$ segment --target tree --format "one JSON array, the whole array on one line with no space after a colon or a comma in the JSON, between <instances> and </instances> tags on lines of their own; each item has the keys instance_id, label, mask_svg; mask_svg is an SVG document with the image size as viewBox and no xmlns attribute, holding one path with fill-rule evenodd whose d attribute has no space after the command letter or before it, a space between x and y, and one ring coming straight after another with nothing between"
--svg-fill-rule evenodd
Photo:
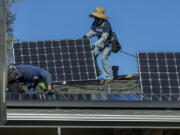
<instances>
[{"instance_id":1,"label":"tree","mask_svg":"<svg viewBox=\"0 0 180 135\"><path fill-rule=\"evenodd\" d=\"M8 58L8 62L11 58L12 60L12 50L10 46L11 46L13 40L15 39L13 31L14 31L13 26L14 22L16 18L16 14L12 11L12 9L17 3L21 1L22 0L5 0L5 4L6 16L6 40L7 38L6 43L8 46L8 53L7 51L8 55L7 54Z\"/></svg>"}]
</instances>

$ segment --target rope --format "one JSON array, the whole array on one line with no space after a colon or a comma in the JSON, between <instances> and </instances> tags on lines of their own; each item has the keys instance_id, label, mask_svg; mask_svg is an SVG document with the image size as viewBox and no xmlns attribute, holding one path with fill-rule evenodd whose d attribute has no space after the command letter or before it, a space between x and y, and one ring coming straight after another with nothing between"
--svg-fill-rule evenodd
<instances>
[{"instance_id":1,"label":"rope","mask_svg":"<svg viewBox=\"0 0 180 135\"><path fill-rule=\"evenodd\" d=\"M124 51L119 51L121 52L128 55L136 58L136 56L132 54L128 53Z\"/></svg>"}]
</instances>

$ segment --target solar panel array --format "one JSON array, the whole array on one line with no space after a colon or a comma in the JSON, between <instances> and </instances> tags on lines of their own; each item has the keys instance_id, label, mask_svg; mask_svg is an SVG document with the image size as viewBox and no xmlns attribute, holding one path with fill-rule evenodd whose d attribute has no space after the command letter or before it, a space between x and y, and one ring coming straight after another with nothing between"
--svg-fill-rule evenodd
<instances>
[{"instance_id":1,"label":"solar panel array","mask_svg":"<svg viewBox=\"0 0 180 135\"><path fill-rule=\"evenodd\" d=\"M13 47L14 63L17 64L28 64L41 67L47 70L52 74L53 82L83 81L88 80L96 80L97 78L95 67L95 65L93 55L91 50L90 41L89 39L74 39L70 40L57 40L53 41L51 40L47 41L25 42L21 42L13 43Z\"/></svg>"},{"instance_id":2,"label":"solar panel array","mask_svg":"<svg viewBox=\"0 0 180 135\"><path fill-rule=\"evenodd\" d=\"M180 101L180 53L178 52L159 52L155 53L151 52L137 52L139 71L140 75L141 91L143 95L142 100L162 101Z\"/></svg>"}]
</instances>

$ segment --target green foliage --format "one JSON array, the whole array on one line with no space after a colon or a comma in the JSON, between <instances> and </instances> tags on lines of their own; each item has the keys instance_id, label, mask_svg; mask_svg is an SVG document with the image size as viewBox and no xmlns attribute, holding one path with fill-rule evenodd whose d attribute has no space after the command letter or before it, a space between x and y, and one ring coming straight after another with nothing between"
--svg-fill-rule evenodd
<instances>
[{"instance_id":1,"label":"green foliage","mask_svg":"<svg viewBox=\"0 0 180 135\"><path fill-rule=\"evenodd\" d=\"M17 3L21 1L22 0L5 0L5 4L6 16L6 43L8 46L8 52L7 52L8 54L8 58L10 58L12 54L12 51L9 46L11 45L13 40L15 39L13 31L14 31L13 26L14 22L16 18L16 14L12 11L12 9Z\"/></svg>"}]
</instances>

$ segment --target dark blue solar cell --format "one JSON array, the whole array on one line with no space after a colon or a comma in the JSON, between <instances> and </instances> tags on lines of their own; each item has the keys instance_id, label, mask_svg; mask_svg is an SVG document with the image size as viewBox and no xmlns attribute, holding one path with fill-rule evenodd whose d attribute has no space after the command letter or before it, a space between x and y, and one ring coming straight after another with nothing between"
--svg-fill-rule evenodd
<instances>
[{"instance_id":1,"label":"dark blue solar cell","mask_svg":"<svg viewBox=\"0 0 180 135\"><path fill-rule=\"evenodd\" d=\"M170 66L174 66L175 64L175 60L167 60L167 65Z\"/></svg>"},{"instance_id":2,"label":"dark blue solar cell","mask_svg":"<svg viewBox=\"0 0 180 135\"><path fill-rule=\"evenodd\" d=\"M176 87L171 87L171 93L176 94L180 95L178 94L180 94L180 90L178 86Z\"/></svg>"},{"instance_id":3,"label":"dark blue solar cell","mask_svg":"<svg viewBox=\"0 0 180 135\"><path fill-rule=\"evenodd\" d=\"M54 68L50 66L49 65L48 71L52 74L54 75L55 71L56 72L55 68Z\"/></svg>"},{"instance_id":4,"label":"dark blue solar cell","mask_svg":"<svg viewBox=\"0 0 180 135\"><path fill-rule=\"evenodd\" d=\"M26 61L29 62L30 61L30 57L28 56L23 56L23 61L26 62Z\"/></svg>"},{"instance_id":5,"label":"dark blue solar cell","mask_svg":"<svg viewBox=\"0 0 180 135\"><path fill-rule=\"evenodd\" d=\"M64 67L64 73L67 74L71 74L71 68L66 67L65 69Z\"/></svg>"},{"instance_id":6,"label":"dark blue solar cell","mask_svg":"<svg viewBox=\"0 0 180 135\"><path fill-rule=\"evenodd\" d=\"M19 56L23 54L22 53L20 50L15 50L14 52L15 56Z\"/></svg>"},{"instance_id":7,"label":"dark blue solar cell","mask_svg":"<svg viewBox=\"0 0 180 135\"><path fill-rule=\"evenodd\" d=\"M54 62L49 61L47 64L48 67L54 67L55 66Z\"/></svg>"},{"instance_id":8,"label":"dark blue solar cell","mask_svg":"<svg viewBox=\"0 0 180 135\"><path fill-rule=\"evenodd\" d=\"M165 59L165 54L163 53L157 53L156 55L158 60L163 59Z\"/></svg>"},{"instance_id":9,"label":"dark blue solar cell","mask_svg":"<svg viewBox=\"0 0 180 135\"><path fill-rule=\"evenodd\" d=\"M76 52L76 48L74 47L70 47L68 48L70 53L75 53Z\"/></svg>"},{"instance_id":10,"label":"dark blue solar cell","mask_svg":"<svg viewBox=\"0 0 180 135\"><path fill-rule=\"evenodd\" d=\"M162 65L166 65L166 60L157 60L158 64L159 65L164 66Z\"/></svg>"},{"instance_id":11,"label":"dark blue solar cell","mask_svg":"<svg viewBox=\"0 0 180 135\"><path fill-rule=\"evenodd\" d=\"M63 46L62 48L61 46L61 52L63 53L67 53L68 51L68 47L67 46Z\"/></svg>"},{"instance_id":12,"label":"dark blue solar cell","mask_svg":"<svg viewBox=\"0 0 180 135\"><path fill-rule=\"evenodd\" d=\"M169 86L169 81L167 80L160 80L161 86Z\"/></svg>"},{"instance_id":13,"label":"dark blue solar cell","mask_svg":"<svg viewBox=\"0 0 180 135\"><path fill-rule=\"evenodd\" d=\"M176 72L176 67L170 66L168 66L168 72Z\"/></svg>"},{"instance_id":14,"label":"dark blue solar cell","mask_svg":"<svg viewBox=\"0 0 180 135\"><path fill-rule=\"evenodd\" d=\"M148 61L143 59L140 59L139 61L140 65L144 65L147 66L148 65Z\"/></svg>"},{"instance_id":15,"label":"dark blue solar cell","mask_svg":"<svg viewBox=\"0 0 180 135\"><path fill-rule=\"evenodd\" d=\"M31 61L36 61L37 62L38 61L38 57L34 55L30 57Z\"/></svg>"},{"instance_id":16,"label":"dark blue solar cell","mask_svg":"<svg viewBox=\"0 0 180 135\"><path fill-rule=\"evenodd\" d=\"M167 80L168 78L168 77L167 73L160 73L159 75L159 79L163 80L161 79L163 79Z\"/></svg>"},{"instance_id":17,"label":"dark blue solar cell","mask_svg":"<svg viewBox=\"0 0 180 135\"><path fill-rule=\"evenodd\" d=\"M73 74L73 77L72 75L73 80L80 80L80 75L78 74Z\"/></svg>"},{"instance_id":18,"label":"dark blue solar cell","mask_svg":"<svg viewBox=\"0 0 180 135\"><path fill-rule=\"evenodd\" d=\"M86 39L83 39L83 44L85 45L89 45L90 44L90 40L88 38L84 38Z\"/></svg>"},{"instance_id":19,"label":"dark blue solar cell","mask_svg":"<svg viewBox=\"0 0 180 135\"><path fill-rule=\"evenodd\" d=\"M22 49L22 54L25 55L30 55L29 50L27 49Z\"/></svg>"},{"instance_id":20,"label":"dark blue solar cell","mask_svg":"<svg viewBox=\"0 0 180 135\"><path fill-rule=\"evenodd\" d=\"M142 80L142 85L145 86L151 86L150 80Z\"/></svg>"},{"instance_id":21,"label":"dark blue solar cell","mask_svg":"<svg viewBox=\"0 0 180 135\"><path fill-rule=\"evenodd\" d=\"M74 46L75 45L75 41L73 40L68 40L67 43L68 41L68 46Z\"/></svg>"},{"instance_id":22,"label":"dark blue solar cell","mask_svg":"<svg viewBox=\"0 0 180 135\"><path fill-rule=\"evenodd\" d=\"M22 42L21 45L22 50L23 49L27 49L28 47L28 42Z\"/></svg>"},{"instance_id":23,"label":"dark blue solar cell","mask_svg":"<svg viewBox=\"0 0 180 135\"><path fill-rule=\"evenodd\" d=\"M60 54L54 54L54 60L55 60L57 61L62 60L62 55Z\"/></svg>"},{"instance_id":24,"label":"dark blue solar cell","mask_svg":"<svg viewBox=\"0 0 180 135\"><path fill-rule=\"evenodd\" d=\"M22 57L15 57L15 62L18 63L22 63L23 62Z\"/></svg>"},{"instance_id":25,"label":"dark blue solar cell","mask_svg":"<svg viewBox=\"0 0 180 135\"><path fill-rule=\"evenodd\" d=\"M148 67L146 66L141 65L143 66L141 66L140 64L140 68L141 72L148 72Z\"/></svg>"},{"instance_id":26,"label":"dark blue solar cell","mask_svg":"<svg viewBox=\"0 0 180 135\"><path fill-rule=\"evenodd\" d=\"M44 48L45 46L44 42L40 41L38 42L37 43L37 48Z\"/></svg>"},{"instance_id":27,"label":"dark blue solar cell","mask_svg":"<svg viewBox=\"0 0 180 135\"><path fill-rule=\"evenodd\" d=\"M92 59L88 59L87 61L86 59L87 66L93 65L94 63Z\"/></svg>"},{"instance_id":28,"label":"dark blue solar cell","mask_svg":"<svg viewBox=\"0 0 180 135\"><path fill-rule=\"evenodd\" d=\"M86 60L87 59L93 59L93 57L91 53L92 52L87 52L89 53L85 53Z\"/></svg>"},{"instance_id":29,"label":"dark blue solar cell","mask_svg":"<svg viewBox=\"0 0 180 135\"><path fill-rule=\"evenodd\" d=\"M68 67L70 67L70 61L66 60L68 61L63 61L63 64L65 68Z\"/></svg>"},{"instance_id":30,"label":"dark blue solar cell","mask_svg":"<svg viewBox=\"0 0 180 135\"><path fill-rule=\"evenodd\" d=\"M59 41L52 41L52 47L55 48L59 48L60 44Z\"/></svg>"},{"instance_id":31,"label":"dark blue solar cell","mask_svg":"<svg viewBox=\"0 0 180 135\"><path fill-rule=\"evenodd\" d=\"M89 79L93 79L96 80L93 78L96 78L94 73L92 72L93 73L88 73L88 74Z\"/></svg>"},{"instance_id":32,"label":"dark blue solar cell","mask_svg":"<svg viewBox=\"0 0 180 135\"><path fill-rule=\"evenodd\" d=\"M149 69L150 72L158 72L158 68L155 66L150 66Z\"/></svg>"},{"instance_id":33,"label":"dark blue solar cell","mask_svg":"<svg viewBox=\"0 0 180 135\"><path fill-rule=\"evenodd\" d=\"M55 66L58 67L62 67L63 66L63 62L61 61L55 61Z\"/></svg>"},{"instance_id":34,"label":"dark blue solar cell","mask_svg":"<svg viewBox=\"0 0 180 135\"><path fill-rule=\"evenodd\" d=\"M153 66L157 65L157 61L155 60L148 60L149 65L153 65Z\"/></svg>"},{"instance_id":35,"label":"dark blue solar cell","mask_svg":"<svg viewBox=\"0 0 180 135\"><path fill-rule=\"evenodd\" d=\"M35 49L31 49L30 52L31 55L37 55L37 50Z\"/></svg>"},{"instance_id":36,"label":"dark blue solar cell","mask_svg":"<svg viewBox=\"0 0 180 135\"><path fill-rule=\"evenodd\" d=\"M79 68L77 67L72 67L72 72L74 73L78 73L79 72Z\"/></svg>"},{"instance_id":37,"label":"dark blue solar cell","mask_svg":"<svg viewBox=\"0 0 180 135\"><path fill-rule=\"evenodd\" d=\"M84 59L85 55L84 57L84 53L78 53L77 56L78 54L78 59Z\"/></svg>"},{"instance_id":38,"label":"dark blue solar cell","mask_svg":"<svg viewBox=\"0 0 180 135\"><path fill-rule=\"evenodd\" d=\"M64 73L64 69L62 68L56 68L57 74L63 74Z\"/></svg>"},{"instance_id":39,"label":"dark blue solar cell","mask_svg":"<svg viewBox=\"0 0 180 135\"><path fill-rule=\"evenodd\" d=\"M53 48L53 53L58 54L62 53L61 52L61 49L57 47L55 48Z\"/></svg>"},{"instance_id":40,"label":"dark blue solar cell","mask_svg":"<svg viewBox=\"0 0 180 135\"><path fill-rule=\"evenodd\" d=\"M20 49L21 48L20 43L14 43L13 46L14 49Z\"/></svg>"},{"instance_id":41,"label":"dark blue solar cell","mask_svg":"<svg viewBox=\"0 0 180 135\"><path fill-rule=\"evenodd\" d=\"M156 59L156 54L154 53L147 53L149 59Z\"/></svg>"},{"instance_id":42,"label":"dark blue solar cell","mask_svg":"<svg viewBox=\"0 0 180 135\"><path fill-rule=\"evenodd\" d=\"M83 40L77 39L79 40L75 40L75 45L77 46L81 46L83 44L82 41Z\"/></svg>"},{"instance_id":43,"label":"dark blue solar cell","mask_svg":"<svg viewBox=\"0 0 180 135\"><path fill-rule=\"evenodd\" d=\"M79 65L82 66L86 65L86 61L84 60L79 60Z\"/></svg>"},{"instance_id":44,"label":"dark blue solar cell","mask_svg":"<svg viewBox=\"0 0 180 135\"><path fill-rule=\"evenodd\" d=\"M149 92L149 94L152 93L151 87L143 87L142 89L143 93L144 93L148 94Z\"/></svg>"},{"instance_id":45,"label":"dark blue solar cell","mask_svg":"<svg viewBox=\"0 0 180 135\"><path fill-rule=\"evenodd\" d=\"M81 53L85 51L84 50L83 47L79 46L76 47L77 53Z\"/></svg>"},{"instance_id":46,"label":"dark blue solar cell","mask_svg":"<svg viewBox=\"0 0 180 135\"><path fill-rule=\"evenodd\" d=\"M142 59L147 59L147 54L145 53L138 53L139 58Z\"/></svg>"},{"instance_id":47,"label":"dark blue solar cell","mask_svg":"<svg viewBox=\"0 0 180 135\"><path fill-rule=\"evenodd\" d=\"M156 73L151 73L150 76L151 79L157 79L155 80L159 79L159 75Z\"/></svg>"},{"instance_id":48,"label":"dark blue solar cell","mask_svg":"<svg viewBox=\"0 0 180 135\"><path fill-rule=\"evenodd\" d=\"M180 59L180 53L175 53L175 57L176 59Z\"/></svg>"},{"instance_id":49,"label":"dark blue solar cell","mask_svg":"<svg viewBox=\"0 0 180 135\"><path fill-rule=\"evenodd\" d=\"M87 71L87 70L86 66L82 66L81 65L80 70L81 75L82 73L86 73Z\"/></svg>"},{"instance_id":50,"label":"dark blue solar cell","mask_svg":"<svg viewBox=\"0 0 180 135\"><path fill-rule=\"evenodd\" d=\"M40 48L37 50L39 55L44 54L45 54L45 52L44 48Z\"/></svg>"},{"instance_id":51,"label":"dark blue solar cell","mask_svg":"<svg viewBox=\"0 0 180 135\"><path fill-rule=\"evenodd\" d=\"M150 76L148 72L144 73L141 73L141 79L150 79Z\"/></svg>"},{"instance_id":52,"label":"dark blue solar cell","mask_svg":"<svg viewBox=\"0 0 180 135\"><path fill-rule=\"evenodd\" d=\"M39 55L39 61L45 61L46 59L45 55Z\"/></svg>"},{"instance_id":53,"label":"dark blue solar cell","mask_svg":"<svg viewBox=\"0 0 180 135\"><path fill-rule=\"evenodd\" d=\"M87 68L88 72L93 72L91 73L95 72L94 66L88 66Z\"/></svg>"},{"instance_id":54,"label":"dark blue solar cell","mask_svg":"<svg viewBox=\"0 0 180 135\"><path fill-rule=\"evenodd\" d=\"M160 84L159 80L151 80L151 85L154 86L159 86L160 88Z\"/></svg>"},{"instance_id":55,"label":"dark blue solar cell","mask_svg":"<svg viewBox=\"0 0 180 135\"><path fill-rule=\"evenodd\" d=\"M172 80L177 80L178 78L177 79L177 74L175 73L170 73L169 75L169 79Z\"/></svg>"},{"instance_id":56,"label":"dark blue solar cell","mask_svg":"<svg viewBox=\"0 0 180 135\"><path fill-rule=\"evenodd\" d=\"M169 83L170 81L170 86L174 87L175 86L179 87L177 86L179 86L179 82L176 80L170 80Z\"/></svg>"},{"instance_id":57,"label":"dark blue solar cell","mask_svg":"<svg viewBox=\"0 0 180 135\"><path fill-rule=\"evenodd\" d=\"M52 48L52 42L50 41L45 41L45 48Z\"/></svg>"},{"instance_id":58,"label":"dark blue solar cell","mask_svg":"<svg viewBox=\"0 0 180 135\"><path fill-rule=\"evenodd\" d=\"M89 46L84 46L85 53L86 52L87 52L91 51L91 47L88 45Z\"/></svg>"},{"instance_id":59,"label":"dark blue solar cell","mask_svg":"<svg viewBox=\"0 0 180 135\"><path fill-rule=\"evenodd\" d=\"M54 56L51 54L52 55L47 55L46 58L48 62L50 62L54 60Z\"/></svg>"},{"instance_id":60,"label":"dark blue solar cell","mask_svg":"<svg viewBox=\"0 0 180 135\"><path fill-rule=\"evenodd\" d=\"M67 48L67 41L65 40L60 40L60 46L66 46Z\"/></svg>"},{"instance_id":61,"label":"dark blue solar cell","mask_svg":"<svg viewBox=\"0 0 180 135\"><path fill-rule=\"evenodd\" d=\"M88 80L88 78L87 74L81 74L81 79L84 80Z\"/></svg>"},{"instance_id":62,"label":"dark blue solar cell","mask_svg":"<svg viewBox=\"0 0 180 135\"><path fill-rule=\"evenodd\" d=\"M152 88L152 93L155 94L160 94L160 87L157 85L153 85Z\"/></svg>"},{"instance_id":63,"label":"dark blue solar cell","mask_svg":"<svg viewBox=\"0 0 180 135\"><path fill-rule=\"evenodd\" d=\"M41 67L45 67L43 68L47 67L47 63L43 61L41 61L39 62L40 66Z\"/></svg>"},{"instance_id":64,"label":"dark blue solar cell","mask_svg":"<svg viewBox=\"0 0 180 135\"><path fill-rule=\"evenodd\" d=\"M166 60L167 59L174 59L174 54L172 53L165 53Z\"/></svg>"},{"instance_id":65,"label":"dark blue solar cell","mask_svg":"<svg viewBox=\"0 0 180 135\"><path fill-rule=\"evenodd\" d=\"M32 48L30 49L35 48L36 48L36 42L29 42L29 48Z\"/></svg>"},{"instance_id":66,"label":"dark blue solar cell","mask_svg":"<svg viewBox=\"0 0 180 135\"><path fill-rule=\"evenodd\" d=\"M159 66L158 69L159 72L167 72L167 70L166 66Z\"/></svg>"},{"instance_id":67,"label":"dark blue solar cell","mask_svg":"<svg viewBox=\"0 0 180 135\"><path fill-rule=\"evenodd\" d=\"M75 53L71 53L70 56L71 61L73 59L77 59L77 54Z\"/></svg>"},{"instance_id":68,"label":"dark blue solar cell","mask_svg":"<svg viewBox=\"0 0 180 135\"><path fill-rule=\"evenodd\" d=\"M68 81L72 81L73 79L72 75L70 74L65 74L65 80Z\"/></svg>"},{"instance_id":69,"label":"dark blue solar cell","mask_svg":"<svg viewBox=\"0 0 180 135\"><path fill-rule=\"evenodd\" d=\"M67 54L62 54L62 59L64 60L68 60L69 59L69 55Z\"/></svg>"},{"instance_id":70,"label":"dark blue solar cell","mask_svg":"<svg viewBox=\"0 0 180 135\"><path fill-rule=\"evenodd\" d=\"M78 60L71 60L71 65L77 67L78 65Z\"/></svg>"},{"instance_id":71,"label":"dark blue solar cell","mask_svg":"<svg viewBox=\"0 0 180 135\"><path fill-rule=\"evenodd\" d=\"M57 81L61 82L65 79L64 76L65 75L57 75Z\"/></svg>"}]
</instances>

